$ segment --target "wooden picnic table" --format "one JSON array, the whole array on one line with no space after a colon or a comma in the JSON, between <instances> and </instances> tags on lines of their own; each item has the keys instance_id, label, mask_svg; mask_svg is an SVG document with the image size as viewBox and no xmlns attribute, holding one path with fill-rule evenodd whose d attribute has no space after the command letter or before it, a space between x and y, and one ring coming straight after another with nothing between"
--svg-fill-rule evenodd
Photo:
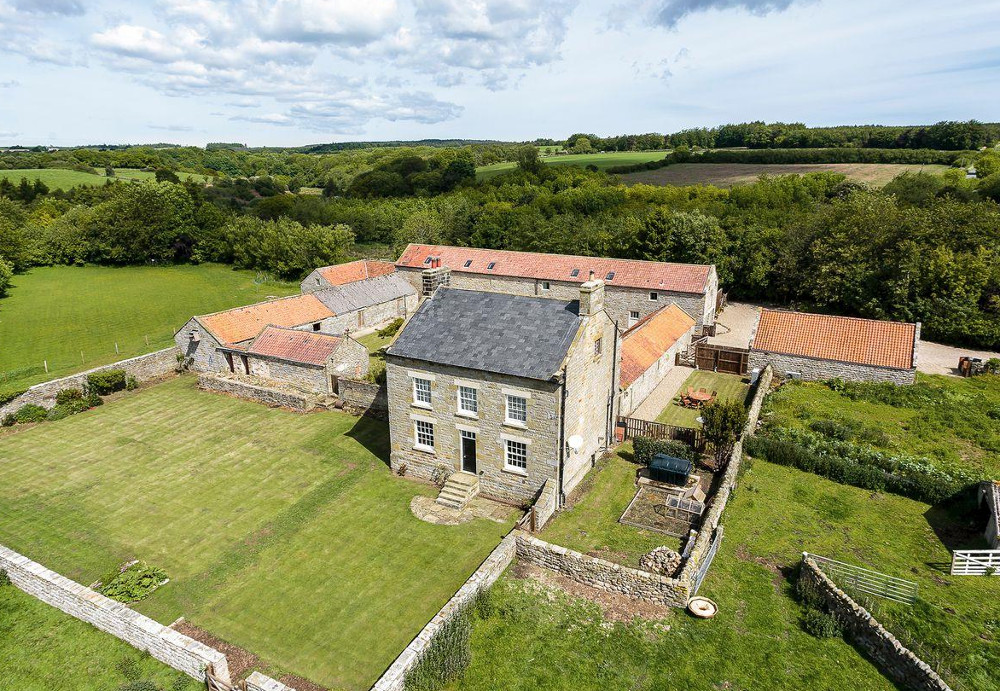
<instances>
[{"instance_id":1,"label":"wooden picnic table","mask_svg":"<svg viewBox=\"0 0 1000 691\"><path fill-rule=\"evenodd\" d=\"M689 389L688 392L688 397L693 400L699 402L709 402L712 398L712 393L705 391L696 391Z\"/></svg>"}]
</instances>

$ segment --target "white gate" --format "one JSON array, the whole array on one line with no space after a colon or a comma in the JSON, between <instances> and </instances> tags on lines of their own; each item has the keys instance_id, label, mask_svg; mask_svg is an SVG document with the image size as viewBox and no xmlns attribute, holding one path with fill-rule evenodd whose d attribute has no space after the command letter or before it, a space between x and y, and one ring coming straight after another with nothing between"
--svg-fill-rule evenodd
<instances>
[{"instance_id":1,"label":"white gate","mask_svg":"<svg viewBox=\"0 0 1000 691\"><path fill-rule=\"evenodd\" d=\"M1000 550L955 550L953 555L950 575L1000 575Z\"/></svg>"}]
</instances>

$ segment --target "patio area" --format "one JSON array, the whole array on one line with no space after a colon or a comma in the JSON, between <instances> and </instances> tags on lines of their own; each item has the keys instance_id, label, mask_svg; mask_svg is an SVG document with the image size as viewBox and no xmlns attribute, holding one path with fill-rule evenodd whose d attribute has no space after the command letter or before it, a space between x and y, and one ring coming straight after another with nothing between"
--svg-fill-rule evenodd
<instances>
[{"instance_id":1,"label":"patio area","mask_svg":"<svg viewBox=\"0 0 1000 691\"><path fill-rule=\"evenodd\" d=\"M672 400L667 402L655 421L678 427L701 428L697 420L700 413L699 409L683 406L678 398L690 391L697 393L701 388L716 400L744 400L750 381L742 376L699 370L694 370L680 387Z\"/></svg>"}]
</instances>

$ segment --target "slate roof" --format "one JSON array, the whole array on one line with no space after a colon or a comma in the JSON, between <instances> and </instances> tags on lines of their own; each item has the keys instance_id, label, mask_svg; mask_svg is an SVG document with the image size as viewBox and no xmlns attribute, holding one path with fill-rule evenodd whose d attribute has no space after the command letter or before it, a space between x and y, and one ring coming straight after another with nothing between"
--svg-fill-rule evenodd
<instances>
[{"instance_id":1,"label":"slate roof","mask_svg":"<svg viewBox=\"0 0 1000 691\"><path fill-rule=\"evenodd\" d=\"M211 332L214 337L222 344L234 344L252 339L260 333L265 326L272 325L287 327L298 326L335 316L314 294L303 294L259 303L212 314L197 317L200 324Z\"/></svg>"},{"instance_id":2,"label":"slate roof","mask_svg":"<svg viewBox=\"0 0 1000 691\"><path fill-rule=\"evenodd\" d=\"M415 295L416 291L402 276L392 273L341 285L321 289L312 293L330 310L336 314L343 314L411 295Z\"/></svg>"},{"instance_id":3,"label":"slate roof","mask_svg":"<svg viewBox=\"0 0 1000 691\"><path fill-rule=\"evenodd\" d=\"M342 337L324 333L298 330L273 326L267 326L250 344L246 351L250 354L267 356L293 362L314 365L324 365L342 341Z\"/></svg>"},{"instance_id":4,"label":"slate roof","mask_svg":"<svg viewBox=\"0 0 1000 691\"><path fill-rule=\"evenodd\" d=\"M316 270L326 281L335 286L342 285L374 277L393 273L396 269L392 262L364 260L358 260L351 262L324 267Z\"/></svg>"},{"instance_id":5,"label":"slate roof","mask_svg":"<svg viewBox=\"0 0 1000 691\"><path fill-rule=\"evenodd\" d=\"M676 304L672 303L641 319L626 332L622 336L621 357L620 384L622 388L627 388L656 362L671 347L688 331L696 324L695 320Z\"/></svg>"},{"instance_id":6,"label":"slate roof","mask_svg":"<svg viewBox=\"0 0 1000 691\"><path fill-rule=\"evenodd\" d=\"M698 265L564 255L418 244L409 244L396 263L396 267L429 268L428 257L440 257L443 265L455 272L530 278L534 279L578 283L587 281L591 270L610 287L619 286L696 294L705 294L712 267L708 265Z\"/></svg>"},{"instance_id":7,"label":"slate roof","mask_svg":"<svg viewBox=\"0 0 1000 691\"><path fill-rule=\"evenodd\" d=\"M578 301L565 301L441 287L430 299L424 301L388 350L388 355L538 380L549 380L558 372L578 331L580 323Z\"/></svg>"},{"instance_id":8,"label":"slate roof","mask_svg":"<svg viewBox=\"0 0 1000 691\"><path fill-rule=\"evenodd\" d=\"M914 365L916 324L804 313L780 310L762 309L758 326L751 346L753 350L899 369L911 369Z\"/></svg>"}]
</instances>

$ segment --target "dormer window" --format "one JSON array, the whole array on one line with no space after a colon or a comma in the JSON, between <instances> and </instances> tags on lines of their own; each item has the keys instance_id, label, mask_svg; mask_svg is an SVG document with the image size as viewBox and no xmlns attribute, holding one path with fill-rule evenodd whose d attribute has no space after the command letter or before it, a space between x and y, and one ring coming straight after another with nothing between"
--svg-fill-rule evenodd
<instances>
[{"instance_id":1,"label":"dormer window","mask_svg":"<svg viewBox=\"0 0 1000 691\"><path fill-rule=\"evenodd\" d=\"M578 277L580 271L577 267L570 272L570 276L573 277Z\"/></svg>"},{"instance_id":2,"label":"dormer window","mask_svg":"<svg viewBox=\"0 0 1000 691\"><path fill-rule=\"evenodd\" d=\"M615 272L612 271L607 274L605 280L607 281L611 281L613 280L615 276Z\"/></svg>"},{"instance_id":3,"label":"dormer window","mask_svg":"<svg viewBox=\"0 0 1000 691\"><path fill-rule=\"evenodd\" d=\"M496 262L490 262L487 267L488 270L492 270L495 268L496 264Z\"/></svg>"},{"instance_id":4,"label":"dormer window","mask_svg":"<svg viewBox=\"0 0 1000 691\"><path fill-rule=\"evenodd\" d=\"M471 266L473 260L472 259L468 259L464 264L464 268L467 268Z\"/></svg>"}]
</instances>

